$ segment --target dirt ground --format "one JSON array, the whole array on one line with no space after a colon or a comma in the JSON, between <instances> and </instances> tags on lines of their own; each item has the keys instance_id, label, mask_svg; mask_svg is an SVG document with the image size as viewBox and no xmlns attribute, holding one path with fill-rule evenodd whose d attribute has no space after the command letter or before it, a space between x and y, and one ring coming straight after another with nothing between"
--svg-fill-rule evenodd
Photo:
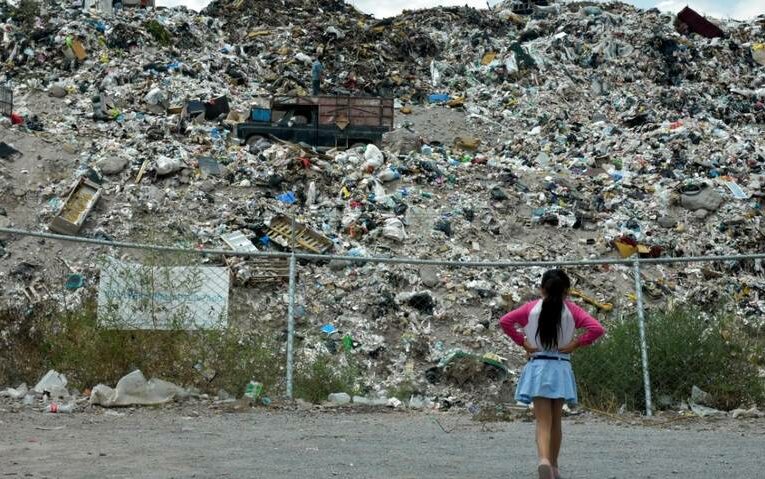
<instances>
[{"instance_id":1,"label":"dirt ground","mask_svg":"<svg viewBox=\"0 0 765 479\"><path fill-rule=\"evenodd\" d=\"M42 478L194 478L246 477L279 478L512 478L535 478L534 422L477 423L465 415L449 413L362 413L297 411L285 412L265 411L231 414L210 411L206 407L176 409L141 409L53 415L25 410L21 412L0 412L0 476ZM649 427L607 422L591 417L566 418L561 465L567 479L672 478L716 479L722 477L763 478L765 439L764 420L680 423Z\"/></svg>"}]
</instances>

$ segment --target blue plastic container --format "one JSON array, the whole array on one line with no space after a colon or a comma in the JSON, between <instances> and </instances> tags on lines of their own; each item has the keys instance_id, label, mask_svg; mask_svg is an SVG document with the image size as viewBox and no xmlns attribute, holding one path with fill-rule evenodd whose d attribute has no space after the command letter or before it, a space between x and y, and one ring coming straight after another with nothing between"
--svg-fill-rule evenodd
<instances>
[{"instance_id":1,"label":"blue plastic container","mask_svg":"<svg viewBox=\"0 0 765 479\"><path fill-rule=\"evenodd\" d=\"M446 102L450 100L450 95L446 93L433 93L428 96L428 99L429 103L442 103Z\"/></svg>"},{"instance_id":2,"label":"blue plastic container","mask_svg":"<svg viewBox=\"0 0 765 479\"><path fill-rule=\"evenodd\" d=\"M252 108L251 115L252 121L257 122L271 122L271 110L262 108Z\"/></svg>"}]
</instances>

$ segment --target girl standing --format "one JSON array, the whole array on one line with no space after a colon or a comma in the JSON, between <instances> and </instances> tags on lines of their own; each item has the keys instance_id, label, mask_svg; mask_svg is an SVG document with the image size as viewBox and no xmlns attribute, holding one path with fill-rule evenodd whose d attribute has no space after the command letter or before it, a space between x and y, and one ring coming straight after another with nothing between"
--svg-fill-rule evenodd
<instances>
[{"instance_id":1,"label":"girl standing","mask_svg":"<svg viewBox=\"0 0 765 479\"><path fill-rule=\"evenodd\" d=\"M536 438L539 461L538 471L540 479L560 479L558 467L558 457L562 440L561 418L564 401L574 406L577 402L577 390L569 356L578 348L590 345L606 332L601 324L580 307L566 298L571 284L568 276L562 270L554 269L544 273L540 286L542 299L530 302L504 315L500 320L500 326L515 343L524 348L529 356L529 362L524 368L517 385L515 399L526 404L532 403L536 421ZM576 337L575 332L579 328L587 329L583 335Z\"/></svg>"}]
</instances>

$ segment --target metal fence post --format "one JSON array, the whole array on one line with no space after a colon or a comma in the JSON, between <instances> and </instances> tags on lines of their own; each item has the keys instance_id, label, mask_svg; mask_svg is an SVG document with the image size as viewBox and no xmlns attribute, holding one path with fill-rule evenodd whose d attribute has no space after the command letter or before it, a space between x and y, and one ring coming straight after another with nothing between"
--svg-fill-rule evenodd
<instances>
[{"instance_id":1,"label":"metal fence post","mask_svg":"<svg viewBox=\"0 0 765 479\"><path fill-rule=\"evenodd\" d=\"M640 340L641 357L643 372L643 377L645 396L646 416L651 417L653 413L648 359L647 344L645 330L645 318L643 301L642 283L640 269L639 260L637 257L634 262L635 288L636 292L638 320Z\"/></svg>"},{"instance_id":2,"label":"metal fence post","mask_svg":"<svg viewBox=\"0 0 765 479\"><path fill-rule=\"evenodd\" d=\"M295 219L292 215L291 222L291 236L290 240L291 252L289 263L288 309L287 328L287 354L286 377L286 393L287 399L293 399L293 377L294 355L293 347L294 333L295 297L296 283L296 264L295 241L296 232L295 229Z\"/></svg>"},{"instance_id":3,"label":"metal fence post","mask_svg":"<svg viewBox=\"0 0 765 479\"><path fill-rule=\"evenodd\" d=\"M293 399L293 358L294 354L293 350L294 328L295 287L296 277L296 257L293 251L289 261L288 315L287 332L287 354L286 377L286 393L287 399Z\"/></svg>"}]
</instances>

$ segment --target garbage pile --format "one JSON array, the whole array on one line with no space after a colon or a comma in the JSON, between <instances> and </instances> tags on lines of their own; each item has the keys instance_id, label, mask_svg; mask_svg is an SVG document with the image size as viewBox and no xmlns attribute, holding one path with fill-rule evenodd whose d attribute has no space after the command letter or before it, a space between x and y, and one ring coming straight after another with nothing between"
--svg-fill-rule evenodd
<instances>
[{"instance_id":1,"label":"garbage pile","mask_svg":"<svg viewBox=\"0 0 765 479\"><path fill-rule=\"evenodd\" d=\"M343 0L294 1L287 9L269 0L213 1L202 13L224 20L229 42L238 46L244 54L264 69L265 80L270 81L269 90L280 95L305 90L305 69L316 55L320 57L331 77L331 85L326 85L329 94L370 94L422 101L431 91L431 62L445 62L437 68L449 69L440 76L455 74L464 67L453 61L464 55L480 55L508 33L518 29L514 24L472 8L456 7L406 12L395 18L377 20L361 13ZM252 12L268 12L268 15L259 15Z\"/></svg>"},{"instance_id":2,"label":"garbage pile","mask_svg":"<svg viewBox=\"0 0 765 479\"><path fill-rule=\"evenodd\" d=\"M690 256L762 252L765 181L765 21L713 20L724 35L707 38L672 14L620 4L565 3L533 8L526 16L514 12L510 2L485 10L457 7L406 12L395 18L376 20L338 0L281 2L262 0L215 1L200 14L184 9L85 11L69 2L44 2L38 11L21 13L10 3L0 0L0 85L10 84L14 94L13 116L0 119L0 189L3 193L0 225L43 231L66 212L64 203L82 187L85 209L70 222L79 235L113 240L276 251L290 248L284 228L293 216L308 239L299 246L306 251L357 256L379 255L465 261ZM408 369L424 370L439 362L451 347L507 356L508 343L495 329L496 318L532 293L542 270L442 269L334 262L301 266L301 279L313 293L305 294L306 328L317 331L326 322L353 333L373 367L382 365L382 382L397 383ZM247 145L237 141L232 127L247 118L251 107L268 95L305 95L310 89L311 63L317 56L325 66L321 93L394 96L398 110L395 130L380 144L325 150L265 139ZM660 305L672 300L707 305L732 297L743 324L758 330L765 315L765 281L760 260L644 268L647 299ZM6 300L36 301L46 269L62 254L84 274L98 274L89 257L52 251L26 239L0 237L0 263ZM580 272L576 287L594 297L593 302L633 307L631 268L613 267ZM254 287L258 280L251 261L231 260L234 288ZM521 363L520 355L512 352L511 375Z\"/></svg>"}]
</instances>

